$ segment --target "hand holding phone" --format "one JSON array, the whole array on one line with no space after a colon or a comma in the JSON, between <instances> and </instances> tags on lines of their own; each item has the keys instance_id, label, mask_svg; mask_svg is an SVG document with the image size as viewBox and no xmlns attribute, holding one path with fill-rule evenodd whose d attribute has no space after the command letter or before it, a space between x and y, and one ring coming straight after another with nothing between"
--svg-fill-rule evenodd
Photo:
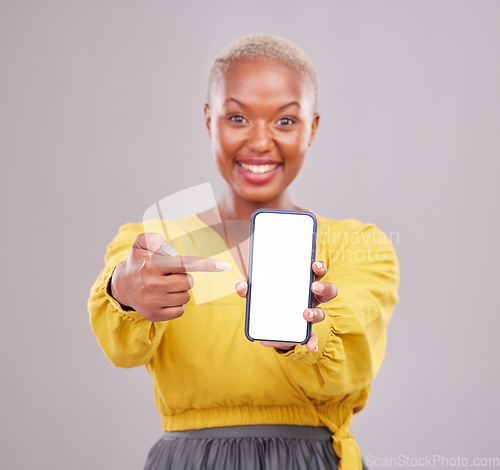
<instances>
[{"instance_id":1,"label":"hand holding phone","mask_svg":"<svg viewBox=\"0 0 500 470\"><path fill-rule=\"evenodd\" d=\"M314 305L314 297L311 287L316 275L312 268L315 256L317 222L313 213L304 211L289 211L269 209L259 209L252 214L250 229L250 247L245 332L248 339L252 341L257 340L265 344L269 342L286 345L300 343L307 344L311 335L311 324L304 316L304 310Z\"/></svg>"},{"instance_id":2,"label":"hand holding phone","mask_svg":"<svg viewBox=\"0 0 500 470\"><path fill-rule=\"evenodd\" d=\"M336 297L338 292L336 286L327 282L319 282L327 272L327 269L324 262L320 261L315 261L312 266L315 276L315 281L310 288L314 294L313 307L308 309L303 312L303 318L313 324L322 322L325 318L325 311L322 307L318 307L319 304L328 302ZM297 343L288 343L265 341L259 342L266 347L273 347L277 349L287 350L294 347ZM239 296L245 298L247 294L247 281L236 281L235 288ZM308 351L316 351L318 347L318 339L313 331L306 345Z\"/></svg>"}]
</instances>

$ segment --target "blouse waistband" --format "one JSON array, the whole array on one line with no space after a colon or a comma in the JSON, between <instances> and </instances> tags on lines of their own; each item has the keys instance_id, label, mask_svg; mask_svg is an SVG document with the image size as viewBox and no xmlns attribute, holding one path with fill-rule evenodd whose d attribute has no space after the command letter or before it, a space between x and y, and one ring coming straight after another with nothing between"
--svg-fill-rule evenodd
<instances>
[{"instance_id":1,"label":"blouse waistband","mask_svg":"<svg viewBox=\"0 0 500 470\"><path fill-rule=\"evenodd\" d=\"M211 438L219 439L236 438L280 438L318 440L327 441L332 439L332 433L327 427L320 427L296 425L244 425L240 426L234 426L207 428L202 429L178 431L165 431L164 438L171 438L202 439Z\"/></svg>"}]
</instances>

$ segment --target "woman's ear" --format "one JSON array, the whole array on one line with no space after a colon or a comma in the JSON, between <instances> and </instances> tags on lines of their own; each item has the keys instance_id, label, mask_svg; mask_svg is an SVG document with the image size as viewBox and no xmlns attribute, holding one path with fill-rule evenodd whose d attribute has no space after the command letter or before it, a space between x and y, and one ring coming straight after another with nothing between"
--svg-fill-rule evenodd
<instances>
[{"instance_id":1,"label":"woman's ear","mask_svg":"<svg viewBox=\"0 0 500 470\"><path fill-rule=\"evenodd\" d=\"M312 121L311 128L311 133L309 142L309 146L311 145L315 137L318 126L319 125L320 117L319 113L315 113Z\"/></svg>"},{"instance_id":2,"label":"woman's ear","mask_svg":"<svg viewBox=\"0 0 500 470\"><path fill-rule=\"evenodd\" d=\"M210 108L207 102L204 106L205 121L206 127L209 137L211 137L211 121Z\"/></svg>"}]
</instances>

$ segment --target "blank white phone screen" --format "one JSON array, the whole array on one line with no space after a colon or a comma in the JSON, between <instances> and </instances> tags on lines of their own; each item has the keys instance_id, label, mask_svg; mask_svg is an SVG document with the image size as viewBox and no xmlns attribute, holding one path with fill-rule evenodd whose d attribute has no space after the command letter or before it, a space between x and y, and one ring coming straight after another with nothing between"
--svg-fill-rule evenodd
<instances>
[{"instance_id":1,"label":"blank white phone screen","mask_svg":"<svg viewBox=\"0 0 500 470\"><path fill-rule=\"evenodd\" d=\"M250 302L248 318L248 334L252 339L261 340L282 341L302 343L307 337L307 322L303 317L303 312L308 306L310 292L313 245L314 221L311 216L303 214L262 212L256 215L253 233L252 263L250 285Z\"/></svg>"}]
</instances>

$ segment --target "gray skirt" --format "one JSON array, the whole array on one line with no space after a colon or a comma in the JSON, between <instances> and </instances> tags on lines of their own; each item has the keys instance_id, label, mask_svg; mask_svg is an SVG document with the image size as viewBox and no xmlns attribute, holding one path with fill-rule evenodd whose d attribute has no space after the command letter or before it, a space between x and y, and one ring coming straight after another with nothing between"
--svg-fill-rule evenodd
<instances>
[{"instance_id":1,"label":"gray skirt","mask_svg":"<svg viewBox=\"0 0 500 470\"><path fill-rule=\"evenodd\" d=\"M215 428L183 431L167 432L158 440L149 453L144 470L222 470L226 469L237 470L301 470L311 468L317 470L338 469L338 459L334 451L331 432L327 428L321 427L286 425L252 425Z\"/></svg>"}]
</instances>

